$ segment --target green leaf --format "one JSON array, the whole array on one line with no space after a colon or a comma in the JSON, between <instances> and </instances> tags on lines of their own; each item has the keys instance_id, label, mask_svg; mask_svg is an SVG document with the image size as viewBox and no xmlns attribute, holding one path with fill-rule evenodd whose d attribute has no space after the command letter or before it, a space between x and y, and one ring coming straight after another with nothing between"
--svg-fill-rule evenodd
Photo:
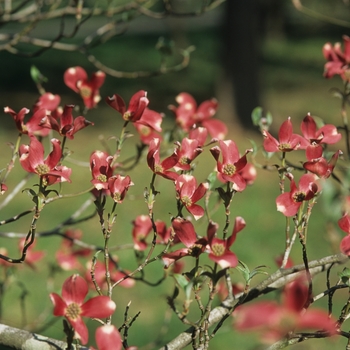
<instances>
[{"instance_id":1,"label":"green leaf","mask_svg":"<svg viewBox=\"0 0 350 350\"><path fill-rule=\"evenodd\" d=\"M254 108L251 115L252 121L255 126L259 126L260 125L260 121L262 117L263 108L261 107L257 107L255 108Z\"/></svg>"},{"instance_id":2,"label":"green leaf","mask_svg":"<svg viewBox=\"0 0 350 350\"><path fill-rule=\"evenodd\" d=\"M250 279L250 271L247 265L241 261L239 261L239 265L235 267L238 270L242 273L244 280L248 283Z\"/></svg>"},{"instance_id":3,"label":"green leaf","mask_svg":"<svg viewBox=\"0 0 350 350\"><path fill-rule=\"evenodd\" d=\"M338 273L338 274L341 279L343 283L349 286L350 286L350 269L345 267L343 271Z\"/></svg>"},{"instance_id":4,"label":"green leaf","mask_svg":"<svg viewBox=\"0 0 350 350\"><path fill-rule=\"evenodd\" d=\"M39 70L36 66L32 65L30 70L30 74L33 80L36 84L40 84L44 82L47 82L48 80Z\"/></svg>"},{"instance_id":5,"label":"green leaf","mask_svg":"<svg viewBox=\"0 0 350 350\"><path fill-rule=\"evenodd\" d=\"M208 175L207 180L207 181L209 185L209 190L212 190L216 187L214 187L217 177L217 172L212 172Z\"/></svg>"},{"instance_id":6,"label":"green leaf","mask_svg":"<svg viewBox=\"0 0 350 350\"><path fill-rule=\"evenodd\" d=\"M173 276L175 279L178 285L184 290L185 290L189 283L188 279L183 275L181 274L174 274Z\"/></svg>"}]
</instances>

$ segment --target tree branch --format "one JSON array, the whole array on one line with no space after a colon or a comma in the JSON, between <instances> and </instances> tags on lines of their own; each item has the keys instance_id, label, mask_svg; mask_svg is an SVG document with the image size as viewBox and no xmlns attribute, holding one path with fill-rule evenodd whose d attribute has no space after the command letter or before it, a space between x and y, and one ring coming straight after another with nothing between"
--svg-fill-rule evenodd
<instances>
[{"instance_id":1,"label":"tree branch","mask_svg":"<svg viewBox=\"0 0 350 350\"><path fill-rule=\"evenodd\" d=\"M262 282L248 292L243 301L240 300L241 295L237 295L230 299L226 299L222 304L211 311L209 317L209 327L215 325L223 319L228 317L234 309L236 305L243 304L260 296L271 292L282 287L297 278L299 274L298 273L305 270L305 266L301 264L288 269L281 269L275 272ZM309 268L311 275L315 275L325 271L334 264L344 264L349 260L348 256L341 254L337 254L309 262ZM158 350L179 350L191 343L194 327L190 327L160 349Z\"/></svg>"},{"instance_id":2,"label":"tree branch","mask_svg":"<svg viewBox=\"0 0 350 350\"><path fill-rule=\"evenodd\" d=\"M66 350L68 345L64 342L49 338L30 332L16 328L0 324L0 348L4 350L20 350L24 349L47 350ZM78 347L74 345L70 350L88 350L88 348L79 346Z\"/></svg>"}]
</instances>

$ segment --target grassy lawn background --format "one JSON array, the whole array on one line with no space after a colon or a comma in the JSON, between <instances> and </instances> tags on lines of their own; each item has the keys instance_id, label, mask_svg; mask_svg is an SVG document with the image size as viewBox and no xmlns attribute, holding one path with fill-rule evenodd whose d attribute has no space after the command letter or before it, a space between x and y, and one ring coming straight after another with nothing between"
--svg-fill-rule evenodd
<instances>
[{"instance_id":1,"label":"grassy lawn background","mask_svg":"<svg viewBox=\"0 0 350 350\"><path fill-rule=\"evenodd\" d=\"M340 123L339 102L330 96L329 89L333 86L341 87L340 79L326 80L322 77L324 60L321 52L322 46L328 38L317 37L298 40L268 38L263 46L261 78L263 106L273 114L275 121L273 128L276 132L281 122L290 116L297 126L308 111L323 118L328 122ZM194 95L199 102L215 95L219 100L222 94L225 101L220 105L218 116L229 124L229 137L236 141L241 152L250 147L249 137L260 144L262 140L260 135L242 130L238 123L222 89L224 85L220 59L221 45L219 29L192 31L182 38L182 43L196 45L190 66L184 71L154 78L133 80L108 78L100 93L103 97L118 93L127 101L134 92L142 89L147 90L151 108L166 114L165 125L170 128L173 119L167 108L179 92L186 91ZM275 272L274 258L282 252L284 247L284 216L276 212L275 199L279 192L277 174L259 170L256 183L234 197L231 212L231 219L238 215L245 217L248 226L238 236L233 248L239 258L252 268L258 265L267 265L267 272ZM80 98L65 87L62 80L63 72L70 66L81 65L90 72L94 70L82 57L69 53L60 54L50 51L35 59L27 60L2 52L0 72L2 77L0 101L2 106L9 106L17 111L24 106L30 108L37 97L34 85L29 79L29 68L33 63L50 79L46 87L48 91L61 94L63 103L80 104ZM165 298L172 293L173 281L169 278L158 289L143 285L129 290L118 288L113 297L119 307L114 319L117 326L122 323L125 305L132 299L130 315L142 312L130 331L129 342L141 347L154 340L158 330L163 326L167 308ZM97 49L108 64L113 64L124 69L133 69L139 66L154 67L159 59L153 48L159 35L130 35L119 37L108 45ZM40 266L37 272L24 267L19 268L18 276L25 284L29 292L26 303L27 321L37 327L46 322L46 317L51 318L52 307L47 294L47 286L60 293L60 284L70 273L60 273L56 281L49 279L49 266ZM96 124L77 134L75 140L66 144L74 152L72 158L88 161L90 153L96 149L103 149L97 135L118 136L122 125L120 116L102 102L98 109L90 111L86 117ZM132 203L118 206L117 223L111 239L112 244L131 243L131 221L137 215L147 213L147 208L141 195L145 186L149 186L151 175L143 158L140 168L129 174L136 185L129 190ZM310 260L334 253L326 233L327 216L322 211L322 205L315 207L314 219L310 222L308 247ZM256 349L259 342L255 336L237 334L231 326L231 320L227 320L211 344L212 349L230 349L234 341L235 349ZM53 227L67 217L82 203L82 199L58 201L45 208L38 226L39 232ZM155 217L170 220L170 214L177 213L172 186L166 180L158 179L157 188L161 193L155 205ZM5 306L2 322L22 328L19 298L22 289L14 283L5 295L3 302ZM72 185L64 184L63 191L67 193L89 188L91 178L89 169L73 166ZM0 129L2 140L1 164L8 163L10 152L5 142L15 141L16 133L12 129L12 121L10 116L3 114L4 127ZM23 194L19 194L18 199L2 210L0 220L8 218L31 206L29 198ZM80 224L86 241L98 244L103 244L97 218L92 222ZM199 165L193 174L203 181L216 164L207 150L199 159ZM344 339L330 340L316 340L297 345L294 349L326 349L337 344L344 346ZM37 249L47 249L48 261L54 262L54 253L61 240L54 237L37 240ZM117 251L122 266L130 270L136 267L132 251ZM186 328L172 315L168 333L163 340L168 341ZM151 281L157 280L162 273L162 267L159 262L146 267L146 278ZM27 232L29 217L3 228L17 232ZM56 338L63 338L60 319L53 326L42 333ZM13 240L0 238L0 246L6 246L12 254L16 254L17 247ZM121 161L133 154L134 140L130 138L124 148ZM9 179L9 187L13 186L25 174L17 163L14 177ZM292 252L295 263L301 263L301 248L297 243ZM223 228L224 224L223 213L220 209L213 217ZM319 292L325 288L324 275L316 279ZM197 223L198 232L205 235L206 221ZM233 281L242 281L238 271L232 271ZM326 307L326 299L316 304ZM279 298L275 293L269 298ZM263 278L257 277L255 283ZM89 326L95 327L91 320Z\"/></svg>"}]
</instances>

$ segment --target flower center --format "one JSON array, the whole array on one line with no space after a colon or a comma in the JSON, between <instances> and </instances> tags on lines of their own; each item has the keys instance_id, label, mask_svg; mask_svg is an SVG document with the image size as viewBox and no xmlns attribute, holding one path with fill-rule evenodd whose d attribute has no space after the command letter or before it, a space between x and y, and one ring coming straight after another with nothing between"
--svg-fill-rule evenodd
<instances>
[{"instance_id":1,"label":"flower center","mask_svg":"<svg viewBox=\"0 0 350 350\"><path fill-rule=\"evenodd\" d=\"M36 173L39 175L44 175L48 173L50 169L48 166L49 165L43 164L39 164L35 169Z\"/></svg>"},{"instance_id":2,"label":"flower center","mask_svg":"<svg viewBox=\"0 0 350 350\"><path fill-rule=\"evenodd\" d=\"M305 200L306 194L303 192L296 192L293 196L292 198L294 202L301 202Z\"/></svg>"},{"instance_id":3,"label":"flower center","mask_svg":"<svg viewBox=\"0 0 350 350\"><path fill-rule=\"evenodd\" d=\"M154 172L158 173L162 173L164 171L163 167L159 164L156 164L154 168Z\"/></svg>"},{"instance_id":4,"label":"flower center","mask_svg":"<svg viewBox=\"0 0 350 350\"><path fill-rule=\"evenodd\" d=\"M72 319L72 320L76 320L80 315L82 310L81 309L79 305L75 303L72 303L67 306L65 314L66 317Z\"/></svg>"},{"instance_id":5,"label":"flower center","mask_svg":"<svg viewBox=\"0 0 350 350\"><path fill-rule=\"evenodd\" d=\"M185 196L181 198L182 203L187 207L188 207L192 205L192 200L187 196Z\"/></svg>"},{"instance_id":6,"label":"flower center","mask_svg":"<svg viewBox=\"0 0 350 350\"><path fill-rule=\"evenodd\" d=\"M222 244L218 243L214 243L211 247L211 249L214 255L217 256L222 256L224 254L225 250L225 246Z\"/></svg>"},{"instance_id":7,"label":"flower center","mask_svg":"<svg viewBox=\"0 0 350 350\"><path fill-rule=\"evenodd\" d=\"M127 121L129 121L132 117L134 113L129 111L125 112L123 115L123 119Z\"/></svg>"},{"instance_id":8,"label":"flower center","mask_svg":"<svg viewBox=\"0 0 350 350\"><path fill-rule=\"evenodd\" d=\"M227 165L224 165L223 169L223 173L226 175L232 176L231 175L235 174L236 170L236 169L235 165L231 164L226 164Z\"/></svg>"},{"instance_id":9,"label":"flower center","mask_svg":"<svg viewBox=\"0 0 350 350\"><path fill-rule=\"evenodd\" d=\"M121 200L121 194L117 192L115 192L113 196L113 200L117 202Z\"/></svg>"},{"instance_id":10,"label":"flower center","mask_svg":"<svg viewBox=\"0 0 350 350\"><path fill-rule=\"evenodd\" d=\"M289 143L280 143L278 147L280 151L284 151L291 150L291 144Z\"/></svg>"},{"instance_id":11,"label":"flower center","mask_svg":"<svg viewBox=\"0 0 350 350\"><path fill-rule=\"evenodd\" d=\"M89 98L92 94L92 89L87 86L84 86L80 88L80 95L84 98Z\"/></svg>"},{"instance_id":12,"label":"flower center","mask_svg":"<svg viewBox=\"0 0 350 350\"><path fill-rule=\"evenodd\" d=\"M140 132L143 136L147 136L151 133L151 129L150 128L146 126L142 126L139 130L140 130Z\"/></svg>"},{"instance_id":13,"label":"flower center","mask_svg":"<svg viewBox=\"0 0 350 350\"><path fill-rule=\"evenodd\" d=\"M184 156L180 158L179 163L182 165L186 165L191 163L191 162L190 158L189 158L185 156Z\"/></svg>"},{"instance_id":14,"label":"flower center","mask_svg":"<svg viewBox=\"0 0 350 350\"><path fill-rule=\"evenodd\" d=\"M101 182L107 182L107 178L106 175L102 174L100 174L97 176L97 180Z\"/></svg>"},{"instance_id":15,"label":"flower center","mask_svg":"<svg viewBox=\"0 0 350 350\"><path fill-rule=\"evenodd\" d=\"M202 253L202 248L203 246L199 244L195 244L189 248L188 249L188 253L190 256L197 257Z\"/></svg>"}]
</instances>

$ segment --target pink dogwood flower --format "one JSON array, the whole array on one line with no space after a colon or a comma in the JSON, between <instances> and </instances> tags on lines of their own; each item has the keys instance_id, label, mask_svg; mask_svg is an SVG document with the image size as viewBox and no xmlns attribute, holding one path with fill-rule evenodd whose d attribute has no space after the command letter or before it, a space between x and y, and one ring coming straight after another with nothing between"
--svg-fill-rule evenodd
<instances>
[{"instance_id":1,"label":"pink dogwood flower","mask_svg":"<svg viewBox=\"0 0 350 350\"><path fill-rule=\"evenodd\" d=\"M166 268L167 268L173 263L182 258L187 256L191 256L197 258L205 251L208 242L206 238L200 238L198 239L193 225L191 222L185 219L179 217L172 220L172 226L174 230L177 239L183 243L186 247L177 250L173 252L163 254L162 258Z\"/></svg>"},{"instance_id":2,"label":"pink dogwood flower","mask_svg":"<svg viewBox=\"0 0 350 350\"><path fill-rule=\"evenodd\" d=\"M113 160L113 156L108 155L105 151L94 151L90 157L90 166L93 178L91 182L97 190L108 190L108 180L113 174L113 168L110 166Z\"/></svg>"},{"instance_id":3,"label":"pink dogwood flower","mask_svg":"<svg viewBox=\"0 0 350 350\"><path fill-rule=\"evenodd\" d=\"M247 163L246 155L252 150L246 150L245 154L241 158L238 149L234 141L230 140L220 141L219 142L219 146L216 146L210 149L210 151L214 157L217 162L217 166L218 176L219 180L226 183L229 182L233 183L233 189L240 192L244 190L246 186L246 182L240 173L243 170ZM222 161L219 160L221 152L222 154Z\"/></svg>"},{"instance_id":4,"label":"pink dogwood flower","mask_svg":"<svg viewBox=\"0 0 350 350\"><path fill-rule=\"evenodd\" d=\"M66 279L62 287L62 297L55 293L51 293L50 297L54 307L53 315L58 316L64 316L75 330L77 336L83 345L88 342L88 330L82 318L82 317L97 318L105 318L112 315L116 308L116 304L107 296L96 296L84 302L85 297L88 293L88 284L83 278L78 275L74 275Z\"/></svg>"},{"instance_id":5,"label":"pink dogwood flower","mask_svg":"<svg viewBox=\"0 0 350 350\"><path fill-rule=\"evenodd\" d=\"M130 186L134 185L134 184L129 176L114 175L108 179L108 188L111 194L111 196L116 203L122 203Z\"/></svg>"},{"instance_id":6,"label":"pink dogwood flower","mask_svg":"<svg viewBox=\"0 0 350 350\"><path fill-rule=\"evenodd\" d=\"M293 133L293 128L290 116L286 121L282 123L278 133L279 141L275 138L268 132L264 130L263 131L264 140L263 145L266 152L276 152L280 151L284 152L288 152L299 149L305 149L308 144L306 140L301 136Z\"/></svg>"},{"instance_id":7,"label":"pink dogwood flower","mask_svg":"<svg viewBox=\"0 0 350 350\"><path fill-rule=\"evenodd\" d=\"M348 256L350 256L350 217L347 212L346 212L338 222L338 225L342 231L343 231L347 234L341 241L340 245L340 249L342 253Z\"/></svg>"},{"instance_id":8,"label":"pink dogwood flower","mask_svg":"<svg viewBox=\"0 0 350 350\"><path fill-rule=\"evenodd\" d=\"M155 111L146 108L143 113L140 119L132 123L138 132L141 142L146 145L149 145L153 138L161 138L160 134L158 133L162 131L161 124L163 119L163 115Z\"/></svg>"},{"instance_id":9,"label":"pink dogwood flower","mask_svg":"<svg viewBox=\"0 0 350 350\"><path fill-rule=\"evenodd\" d=\"M332 174L336 164L339 156L343 154L342 151L338 150L331 158L328 163L327 160L323 157L322 157L308 161L303 164L304 169L305 169L315 174L321 178L328 178Z\"/></svg>"},{"instance_id":10,"label":"pink dogwood flower","mask_svg":"<svg viewBox=\"0 0 350 350\"><path fill-rule=\"evenodd\" d=\"M44 159L44 148L41 142L32 135L30 138L30 145L21 145L19 149L20 163L25 171L38 174L42 179L45 186L51 185L59 182L70 181L71 169L64 166L59 165L62 153L60 145L60 141L56 139L52 139L51 142L53 149L46 159Z\"/></svg>"},{"instance_id":11,"label":"pink dogwood flower","mask_svg":"<svg viewBox=\"0 0 350 350\"><path fill-rule=\"evenodd\" d=\"M199 146L199 144L198 140L194 139L184 138L181 143L177 143L178 147L179 147L177 152L178 156L178 161L176 165L175 164L175 169L188 170L192 169L191 168L191 163L198 155L202 153L203 149Z\"/></svg>"},{"instance_id":12,"label":"pink dogwood flower","mask_svg":"<svg viewBox=\"0 0 350 350\"><path fill-rule=\"evenodd\" d=\"M107 97L106 100L107 104L116 110L122 115L124 120L127 121L135 122L140 120L145 110L149 103L147 96L147 92L143 90L140 90L131 97L128 108L126 108L126 105L122 97L115 93L112 97Z\"/></svg>"},{"instance_id":13,"label":"pink dogwood flower","mask_svg":"<svg viewBox=\"0 0 350 350\"><path fill-rule=\"evenodd\" d=\"M58 132L60 135L68 137L69 139L73 139L75 133L84 128L90 125L94 125L94 123L87 120L83 116L79 116L74 119L72 113L74 105L65 105L62 113L59 117L60 125L57 120L57 119L51 116L48 116L48 123L50 128Z\"/></svg>"},{"instance_id":14,"label":"pink dogwood flower","mask_svg":"<svg viewBox=\"0 0 350 350\"><path fill-rule=\"evenodd\" d=\"M190 94L183 92L176 97L176 102L180 105L176 107L170 104L169 109L173 111L175 115L177 124L185 131L189 132L191 128L201 126L205 127L213 138L219 139L223 140L227 132L227 126L222 122L212 118L215 114L218 107L218 103L216 99L207 100L203 102L197 107L197 104L195 100Z\"/></svg>"},{"instance_id":15,"label":"pink dogwood flower","mask_svg":"<svg viewBox=\"0 0 350 350\"><path fill-rule=\"evenodd\" d=\"M313 329L316 330L323 330L327 332L331 335L336 333L335 320L330 317L327 312L319 309L306 310L304 313L304 307L308 299L308 287L303 278L299 278L285 286L283 293L283 300L281 305L274 301L263 301L247 305L240 306L233 314L235 321L234 326L239 331L260 331L265 342L273 342L285 336L290 332L297 330Z\"/></svg>"},{"instance_id":16,"label":"pink dogwood flower","mask_svg":"<svg viewBox=\"0 0 350 350\"><path fill-rule=\"evenodd\" d=\"M234 267L238 265L238 260L236 256L230 249L230 248L236 239L237 233L241 231L246 225L245 220L241 217L236 217L234 227L231 236L224 240L216 237L216 233L218 228L217 224L211 221L209 223L207 231L209 259L220 265L223 268Z\"/></svg>"},{"instance_id":17,"label":"pink dogwood flower","mask_svg":"<svg viewBox=\"0 0 350 350\"><path fill-rule=\"evenodd\" d=\"M303 202L314 198L318 191L318 186L316 182L317 176L313 174L306 174L302 175L299 181L299 187L296 186L293 176L290 173L288 177L290 180L290 192L286 192L279 195L276 199L277 210L283 213L285 216L290 217L296 215L299 209Z\"/></svg>"},{"instance_id":18,"label":"pink dogwood flower","mask_svg":"<svg viewBox=\"0 0 350 350\"><path fill-rule=\"evenodd\" d=\"M43 125L47 122L47 117L48 113L46 109L37 109L26 123L24 121L25 116L31 111L27 108L23 108L17 113L9 107L5 107L4 112L11 115L15 122L17 128L22 134L35 135L44 137L49 134L50 130Z\"/></svg>"},{"instance_id":19,"label":"pink dogwood flower","mask_svg":"<svg viewBox=\"0 0 350 350\"><path fill-rule=\"evenodd\" d=\"M160 163L160 138L155 138L150 142L149 146L149 150L147 156L147 162L150 169L155 173L163 177L174 181L178 177L177 173L169 170L177 164L178 160L177 150L174 150L173 154L166 158Z\"/></svg>"},{"instance_id":20,"label":"pink dogwood flower","mask_svg":"<svg viewBox=\"0 0 350 350\"><path fill-rule=\"evenodd\" d=\"M338 142L341 138L341 134L337 130L336 126L329 124L325 125L317 130L316 124L314 120L309 113L303 120L301 124L301 129L304 137L309 143L306 148L306 156L308 160L310 160L322 157L323 149L321 144L334 144Z\"/></svg>"},{"instance_id":21,"label":"pink dogwood flower","mask_svg":"<svg viewBox=\"0 0 350 350\"><path fill-rule=\"evenodd\" d=\"M99 92L99 88L103 85L106 76L104 72L100 71L93 73L90 80L88 80L88 76L86 72L82 67L76 66L77 67L72 67L66 70L64 74L64 81L67 86L74 91L79 94L82 98L85 106L90 109L95 107L101 99Z\"/></svg>"},{"instance_id":22,"label":"pink dogwood flower","mask_svg":"<svg viewBox=\"0 0 350 350\"><path fill-rule=\"evenodd\" d=\"M194 176L188 175L183 174L178 177L175 182L175 187L178 197L182 204L187 210L187 211L193 215L196 220L200 219L204 214L204 209L200 206L195 203L201 199L205 194L209 187L207 183L200 183L197 188L197 182Z\"/></svg>"},{"instance_id":23,"label":"pink dogwood flower","mask_svg":"<svg viewBox=\"0 0 350 350\"><path fill-rule=\"evenodd\" d=\"M350 63L350 38L344 35L343 38L344 48L342 51L341 43L337 43L333 46L330 42L326 43L323 47L323 54L327 61L329 61L325 64L324 71L324 78L331 78L335 75L340 75L344 81L349 81L350 77L349 65Z\"/></svg>"}]
</instances>

